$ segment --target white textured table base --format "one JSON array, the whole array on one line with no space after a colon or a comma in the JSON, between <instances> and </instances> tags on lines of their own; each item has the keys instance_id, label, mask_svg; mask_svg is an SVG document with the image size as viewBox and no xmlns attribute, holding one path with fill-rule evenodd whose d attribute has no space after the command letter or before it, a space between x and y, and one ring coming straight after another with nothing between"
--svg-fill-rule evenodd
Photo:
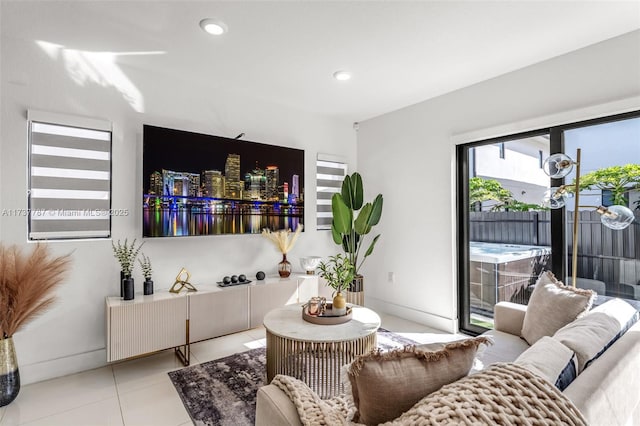
<instances>
[{"instance_id":1,"label":"white textured table base","mask_svg":"<svg viewBox=\"0 0 640 426\"><path fill-rule=\"evenodd\" d=\"M377 340L376 332L380 324L379 316L367 308L354 306L353 319L348 323L336 325L318 325L305 322L302 318L300 306L290 306L272 311L265 316L264 324L266 329L267 345L267 381L270 382L278 374L285 374L302 380L322 398L329 398L343 392L340 374L341 367L349 363L359 355L365 354L376 348Z\"/></svg>"}]
</instances>

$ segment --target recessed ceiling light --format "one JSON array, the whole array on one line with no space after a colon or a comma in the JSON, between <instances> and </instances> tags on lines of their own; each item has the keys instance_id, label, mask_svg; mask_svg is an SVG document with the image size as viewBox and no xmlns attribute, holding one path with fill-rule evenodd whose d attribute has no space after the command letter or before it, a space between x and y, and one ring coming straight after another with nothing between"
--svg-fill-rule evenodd
<instances>
[{"instance_id":1,"label":"recessed ceiling light","mask_svg":"<svg viewBox=\"0 0 640 426\"><path fill-rule=\"evenodd\" d=\"M343 81L349 80L352 76L350 72L341 70L340 71L336 71L333 75L333 76L336 80Z\"/></svg>"},{"instance_id":2,"label":"recessed ceiling light","mask_svg":"<svg viewBox=\"0 0 640 426\"><path fill-rule=\"evenodd\" d=\"M226 33L228 30L227 26L222 22L211 18L207 18L200 21L200 27L206 32L213 35L220 35Z\"/></svg>"}]
</instances>

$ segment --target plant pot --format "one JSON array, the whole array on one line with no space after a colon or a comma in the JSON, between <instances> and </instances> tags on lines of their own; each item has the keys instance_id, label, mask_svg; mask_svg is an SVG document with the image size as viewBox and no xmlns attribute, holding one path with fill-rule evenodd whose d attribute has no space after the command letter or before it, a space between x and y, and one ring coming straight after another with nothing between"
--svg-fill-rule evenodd
<instances>
[{"instance_id":1,"label":"plant pot","mask_svg":"<svg viewBox=\"0 0 640 426\"><path fill-rule=\"evenodd\" d=\"M281 262L278 265L278 272L280 277L285 278L290 276L291 272L291 265L289 261L287 261L287 258L285 253L283 253L283 257Z\"/></svg>"},{"instance_id":2,"label":"plant pot","mask_svg":"<svg viewBox=\"0 0 640 426\"><path fill-rule=\"evenodd\" d=\"M152 295L154 292L153 284L153 280L147 279L146 279L143 284L143 294L146 295Z\"/></svg>"},{"instance_id":3,"label":"plant pot","mask_svg":"<svg viewBox=\"0 0 640 426\"><path fill-rule=\"evenodd\" d=\"M346 295L347 302L357 305L364 306L364 277L361 275L356 275L353 280L350 284L348 289Z\"/></svg>"},{"instance_id":4,"label":"plant pot","mask_svg":"<svg viewBox=\"0 0 640 426\"><path fill-rule=\"evenodd\" d=\"M134 299L134 279L128 276L123 279L123 299L126 300L130 300Z\"/></svg>"},{"instance_id":5,"label":"plant pot","mask_svg":"<svg viewBox=\"0 0 640 426\"><path fill-rule=\"evenodd\" d=\"M364 279L363 275L356 275L353 280L349 285L348 291L351 292L360 292L364 290Z\"/></svg>"},{"instance_id":6,"label":"plant pot","mask_svg":"<svg viewBox=\"0 0 640 426\"><path fill-rule=\"evenodd\" d=\"M125 278L126 277L124 271L121 270L120 273L120 297L122 298L124 295L124 290L123 281Z\"/></svg>"},{"instance_id":7,"label":"plant pot","mask_svg":"<svg viewBox=\"0 0 640 426\"><path fill-rule=\"evenodd\" d=\"M344 296L343 296L341 292L337 292L333 299L333 312L338 315L345 315L346 313L346 300Z\"/></svg>"},{"instance_id":8,"label":"plant pot","mask_svg":"<svg viewBox=\"0 0 640 426\"><path fill-rule=\"evenodd\" d=\"M0 408L9 404L18 396L20 388L20 380L16 354L12 337L8 337L0 340Z\"/></svg>"}]
</instances>

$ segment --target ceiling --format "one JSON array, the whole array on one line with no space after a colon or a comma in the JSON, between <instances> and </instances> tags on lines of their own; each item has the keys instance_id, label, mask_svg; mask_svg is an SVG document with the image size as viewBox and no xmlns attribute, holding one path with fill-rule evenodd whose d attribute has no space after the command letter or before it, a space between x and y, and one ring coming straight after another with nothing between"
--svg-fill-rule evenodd
<instances>
[{"instance_id":1,"label":"ceiling","mask_svg":"<svg viewBox=\"0 0 640 426\"><path fill-rule=\"evenodd\" d=\"M117 63L124 73L139 70L175 76L186 82L196 82L206 90L223 90L350 121L362 121L640 28L640 1L461 1L375 2L336 1L228 2L156 1L2 1L2 37L44 41L84 52L115 52ZM204 18L216 18L225 22L229 32L216 38L203 32L197 23ZM333 72L341 69L352 71L353 78L345 83L332 79Z\"/></svg>"}]
</instances>

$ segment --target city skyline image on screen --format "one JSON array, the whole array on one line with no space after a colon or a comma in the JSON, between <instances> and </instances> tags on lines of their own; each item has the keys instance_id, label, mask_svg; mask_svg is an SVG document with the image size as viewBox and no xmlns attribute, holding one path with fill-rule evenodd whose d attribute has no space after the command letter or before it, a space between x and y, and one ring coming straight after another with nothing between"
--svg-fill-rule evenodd
<instances>
[{"instance_id":1,"label":"city skyline image on screen","mask_svg":"<svg viewBox=\"0 0 640 426\"><path fill-rule=\"evenodd\" d=\"M304 222L304 150L283 147L148 125L143 126L143 237L162 237L260 233L265 227L272 230L285 229L295 229Z\"/></svg>"}]
</instances>

